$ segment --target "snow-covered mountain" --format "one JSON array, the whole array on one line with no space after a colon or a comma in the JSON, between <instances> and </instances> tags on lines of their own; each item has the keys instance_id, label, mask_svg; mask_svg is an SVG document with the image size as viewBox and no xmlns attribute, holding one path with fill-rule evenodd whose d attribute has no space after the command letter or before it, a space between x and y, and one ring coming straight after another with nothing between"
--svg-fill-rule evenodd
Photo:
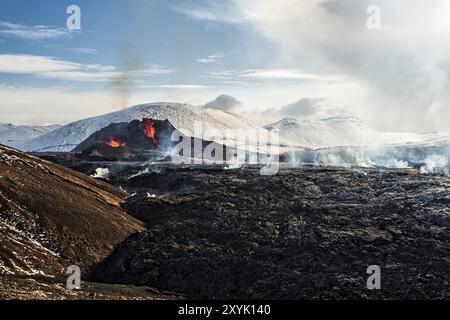
<instances>
[{"instance_id":1,"label":"snow-covered mountain","mask_svg":"<svg viewBox=\"0 0 450 320\"><path fill-rule=\"evenodd\" d=\"M286 118L264 127L269 130L278 130L280 136L298 145L313 148L333 147L350 145L355 146L362 146L371 144L384 142L383 137L375 130L354 117L334 117L320 120L299 120L295 118Z\"/></svg>"},{"instance_id":2,"label":"snow-covered mountain","mask_svg":"<svg viewBox=\"0 0 450 320\"><path fill-rule=\"evenodd\" d=\"M450 143L450 133L431 132L419 133L408 133L386 132L382 132L388 144L395 145L414 145L418 147L421 146L438 146Z\"/></svg>"},{"instance_id":3,"label":"snow-covered mountain","mask_svg":"<svg viewBox=\"0 0 450 320\"><path fill-rule=\"evenodd\" d=\"M201 123L203 132L214 130L219 138L226 136L227 129L232 129L272 131L277 130L280 136L280 144L312 149L329 148L345 146L362 147L366 146L373 147L388 145L406 145L446 143L450 140L450 134L430 133L398 133L380 132L371 127L353 116L339 116L317 120L301 120L294 118L286 118L262 128L255 125L237 114L220 110L175 103L153 103L139 105L115 112L85 119L74 122L37 137L19 146L14 146L27 151L70 151L94 133L113 123L128 122L145 118L151 118L155 120L168 120L178 130L188 136L201 138L198 131L194 130L195 123ZM281 148L279 152L286 152L285 148Z\"/></svg>"},{"instance_id":4,"label":"snow-covered mountain","mask_svg":"<svg viewBox=\"0 0 450 320\"><path fill-rule=\"evenodd\" d=\"M294 118L286 118L264 127L268 130L278 130L280 136L296 145L314 149L344 146L371 146L415 144L438 141L449 138L450 134L440 133L403 133L381 132L376 130L353 116L340 116L317 120L301 120Z\"/></svg>"},{"instance_id":5,"label":"snow-covered mountain","mask_svg":"<svg viewBox=\"0 0 450 320\"><path fill-rule=\"evenodd\" d=\"M112 123L129 122L136 119L150 118L156 120L169 120L172 125L179 131L188 136L197 137L198 133L194 129L194 122L201 122L203 127L203 131L215 130L224 138L227 129L253 129L267 131L253 124L242 117L236 114L215 109L197 107L185 104L173 103L153 103L134 106L126 109L111 113L77 121L64 126L54 131L32 140L25 146L25 150L30 151L69 151L73 149L80 143L99 130L106 127Z\"/></svg>"},{"instance_id":6,"label":"snow-covered mountain","mask_svg":"<svg viewBox=\"0 0 450 320\"><path fill-rule=\"evenodd\" d=\"M8 124L0 123L0 144L2 144L21 149L26 142L30 140L50 132L57 129L61 127L60 125L40 126L34 126L20 125Z\"/></svg>"}]
</instances>

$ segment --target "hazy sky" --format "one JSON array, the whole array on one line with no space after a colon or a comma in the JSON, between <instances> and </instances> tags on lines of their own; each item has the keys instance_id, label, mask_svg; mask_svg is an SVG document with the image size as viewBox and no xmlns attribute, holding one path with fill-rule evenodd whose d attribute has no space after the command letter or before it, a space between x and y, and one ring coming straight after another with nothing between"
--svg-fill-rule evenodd
<instances>
[{"instance_id":1,"label":"hazy sky","mask_svg":"<svg viewBox=\"0 0 450 320\"><path fill-rule=\"evenodd\" d=\"M321 117L344 111L355 115L379 130L402 131L447 131L450 118L450 2L446 0L250 0L204 1L86 0L78 1L44 0L35 3L23 0L1 0L0 5L0 122L31 124L63 123L145 102L174 101L202 105L222 94L234 96L240 103L232 110L264 120L264 110L270 110L270 120L275 122L273 110L279 109L279 118L285 109L300 116L307 110L308 116L314 115L316 108ZM81 29L77 31L68 30L66 8L73 3L81 7ZM366 22L375 11L366 12L372 4L380 9L380 29L369 29Z\"/></svg>"}]
</instances>

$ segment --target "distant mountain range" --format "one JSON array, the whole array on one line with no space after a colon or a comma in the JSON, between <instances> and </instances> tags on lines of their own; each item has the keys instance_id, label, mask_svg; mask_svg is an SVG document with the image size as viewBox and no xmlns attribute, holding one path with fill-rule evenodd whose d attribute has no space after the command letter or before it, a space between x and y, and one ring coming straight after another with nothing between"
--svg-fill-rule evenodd
<instances>
[{"instance_id":1,"label":"distant mountain range","mask_svg":"<svg viewBox=\"0 0 450 320\"><path fill-rule=\"evenodd\" d=\"M392 145L416 144L441 140L446 138L450 138L450 134L440 133L403 133L381 132L376 130L355 117L351 116L339 116L316 120L300 120L292 117L284 119L263 127L270 131L277 130L282 138L289 141L293 144L313 149L352 146L352 147Z\"/></svg>"},{"instance_id":2,"label":"distant mountain range","mask_svg":"<svg viewBox=\"0 0 450 320\"><path fill-rule=\"evenodd\" d=\"M353 116L339 116L316 120L309 120L293 118L285 118L261 128L237 114L220 110L183 104L162 102L157 103L137 105L123 110L81 120L62 126L17 126L9 124L0 124L0 143L14 147L24 151L43 152L67 152L72 150L93 134L113 123L127 123L145 118L157 120L167 120L179 131L186 135L194 137L199 134L193 129L196 122L201 123L204 131L212 129L224 138L228 129L256 130L268 133L276 130L280 136L280 144L284 146L291 146L296 148L315 149L343 147L369 147L389 145L396 145L400 146L446 144L450 143L450 133L400 133L380 132Z\"/></svg>"},{"instance_id":3,"label":"distant mountain range","mask_svg":"<svg viewBox=\"0 0 450 320\"><path fill-rule=\"evenodd\" d=\"M40 126L35 126L19 125L0 123L0 144L6 145L20 149L23 149L25 143L35 138L50 132L57 129L61 127L60 125Z\"/></svg>"}]
</instances>

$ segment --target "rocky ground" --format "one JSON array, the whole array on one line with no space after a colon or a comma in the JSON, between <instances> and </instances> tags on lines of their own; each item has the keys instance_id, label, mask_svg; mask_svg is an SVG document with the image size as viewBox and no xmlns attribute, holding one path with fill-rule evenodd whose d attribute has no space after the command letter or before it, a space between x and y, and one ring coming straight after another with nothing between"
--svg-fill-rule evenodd
<instances>
[{"instance_id":1,"label":"rocky ground","mask_svg":"<svg viewBox=\"0 0 450 320\"><path fill-rule=\"evenodd\" d=\"M420 175L416 171L400 170L317 168L284 168L275 176L260 176L257 167L226 171L219 168L174 168L169 166L155 167L134 177L138 169L123 169L111 174L108 180L135 194L125 202L125 211L146 223L146 230L132 235L119 246L108 258L95 268L92 277L98 281L150 286L181 293L185 296L195 298L212 298L315 299L326 298L349 299L353 298L372 299L431 299L450 298L450 232L450 181L448 177ZM382 290L370 291L366 289L367 269L371 265L380 265Z\"/></svg>"},{"instance_id":2,"label":"rocky ground","mask_svg":"<svg viewBox=\"0 0 450 320\"><path fill-rule=\"evenodd\" d=\"M177 299L177 295L171 295L167 293L162 293L155 289L148 287L140 287L124 285L107 284L88 282L82 282L82 286L80 290L70 290L65 287L65 278L56 278L37 276L22 276L0 275L0 300L97 300L156 300Z\"/></svg>"},{"instance_id":3,"label":"rocky ground","mask_svg":"<svg viewBox=\"0 0 450 320\"><path fill-rule=\"evenodd\" d=\"M79 298L105 297L114 299L142 297L142 293L152 292L148 287L178 294L164 297L255 299L450 299L450 255L450 179L444 176L422 175L416 170L300 167L294 168L283 167L276 176L261 176L258 167L224 170L222 166L193 167L164 164L143 166L137 163L89 162L74 159L69 155L48 155L40 155L91 176L98 168L107 169L102 180L122 189L128 195L123 199L122 210L143 224L114 245L106 257L88 268L92 291L80 294ZM47 298L65 297L60 283L54 287L46 282L40 287L34 287L33 278L25 277L24 281L15 279L18 298L25 280L33 292L45 292ZM381 269L381 290L370 291L366 288L367 268L371 265L379 265ZM0 277L0 298L7 294L10 277L5 279ZM30 245L28 249L31 255L40 248ZM14 252L17 244L10 244L8 251ZM120 196L116 188L108 192ZM88 179L91 190L96 184ZM59 264L58 257L50 256Z\"/></svg>"},{"instance_id":4,"label":"rocky ground","mask_svg":"<svg viewBox=\"0 0 450 320\"><path fill-rule=\"evenodd\" d=\"M101 181L55 164L0 145L0 299L83 299L92 298L113 299L158 298L162 295L136 288L111 285L89 284L80 291L65 290L66 276L65 271L68 266L77 265L81 268L81 279L85 280L89 270L109 255L114 248L130 235L143 229L142 223L125 213L122 206L127 194L119 189Z\"/></svg>"}]
</instances>

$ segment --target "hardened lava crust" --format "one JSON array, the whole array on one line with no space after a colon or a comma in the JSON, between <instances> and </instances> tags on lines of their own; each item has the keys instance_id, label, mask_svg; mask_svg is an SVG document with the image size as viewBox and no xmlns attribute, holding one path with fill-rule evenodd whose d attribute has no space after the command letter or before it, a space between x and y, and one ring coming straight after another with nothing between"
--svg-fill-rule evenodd
<instances>
[{"instance_id":1,"label":"hardened lava crust","mask_svg":"<svg viewBox=\"0 0 450 320\"><path fill-rule=\"evenodd\" d=\"M401 169L283 168L275 176L261 176L258 168L247 167L229 170L211 167L188 167L155 166L148 170L127 167L111 173L109 181L132 193L124 205L126 212L145 223L145 229L130 236L114 250L108 258L94 268L92 276L96 281L150 286L179 293L190 298L242 299L449 299L450 251L450 180L444 176L422 175L417 170ZM381 272L381 290L367 290L368 266L379 265Z\"/></svg>"}]
</instances>

